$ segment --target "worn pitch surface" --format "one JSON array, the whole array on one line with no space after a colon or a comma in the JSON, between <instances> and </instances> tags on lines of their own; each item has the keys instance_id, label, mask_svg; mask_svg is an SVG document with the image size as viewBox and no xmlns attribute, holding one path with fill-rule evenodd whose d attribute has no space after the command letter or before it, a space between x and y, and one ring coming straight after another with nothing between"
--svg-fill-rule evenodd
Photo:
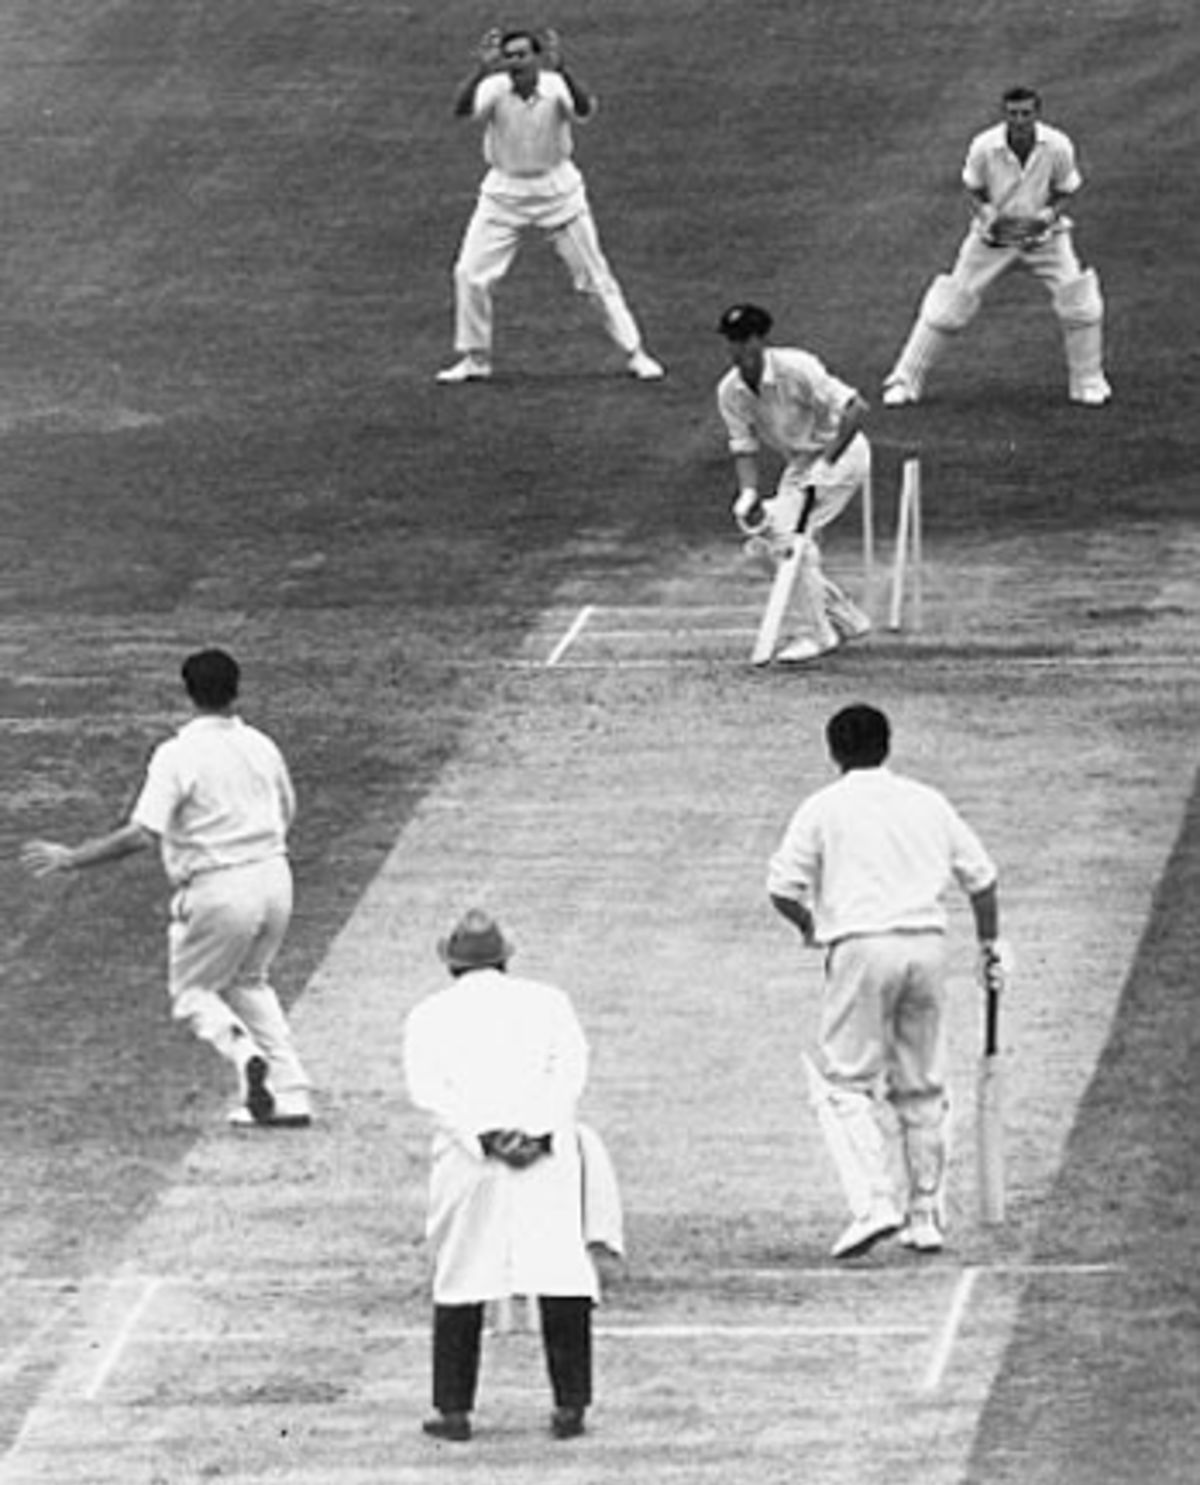
<instances>
[{"instance_id":1,"label":"worn pitch surface","mask_svg":"<svg viewBox=\"0 0 1200 1485\"><path fill-rule=\"evenodd\" d=\"M442 1450L416 1435L427 1389L426 1293L419 1240L425 1134L402 1100L399 1030L404 1011L439 979L431 947L455 908L480 900L499 913L520 940L519 969L569 986L592 1036L595 1066L584 1110L611 1142L629 1207L630 1265L599 1319L600 1398L593 1435L574 1451L538 1442L546 1404L536 1343L521 1333L490 1343L476 1444L455 1468L481 1479L530 1465L553 1477L605 1480L634 1467L664 1478L725 1479L740 1461L759 1480L789 1479L800 1454L813 1480L888 1480L918 1466L930 1480L958 1480L1026 1286L1070 1306L1110 1287L1139 1256L1067 1242L1039 1254L1037 1232L1078 1098L1104 1041L1184 805L1197 698L1187 665L1195 542L1181 529L1151 586L1135 541L1121 563L1101 542L1088 560L1096 613L1123 611L1135 586L1144 622L1083 631L1072 619L1076 595L1032 547L1003 553L959 543L930 553L923 631L882 637L813 674L752 673L745 664L746 580L722 557L667 572L636 610L608 616L603 593L565 588L439 787L425 800L295 1009L324 1092L319 1129L289 1136L214 1134L191 1153L176 1184L130 1236L117 1269L76 1288L13 1285L9 1347L47 1380L4 1464L5 1481L176 1479L427 1479L447 1467ZM987 1233L973 1214L970 1089L978 1010L967 917L956 909L952 1027L958 1112L951 1249L926 1263L892 1249L840 1270L824 1257L842 1213L804 1105L797 1060L813 1029L819 967L763 909L761 867L794 798L826 777L818 725L835 705L868 692L895 716L898 766L943 782L990 843L1003 867L1006 928L1021 958L1005 1024L1012 1105L1010 1226ZM1179 718L1149 749L1130 717L1167 699ZM1006 569L1015 579L1000 623L992 590ZM587 602L597 607L570 647L558 645Z\"/></svg>"}]
</instances>

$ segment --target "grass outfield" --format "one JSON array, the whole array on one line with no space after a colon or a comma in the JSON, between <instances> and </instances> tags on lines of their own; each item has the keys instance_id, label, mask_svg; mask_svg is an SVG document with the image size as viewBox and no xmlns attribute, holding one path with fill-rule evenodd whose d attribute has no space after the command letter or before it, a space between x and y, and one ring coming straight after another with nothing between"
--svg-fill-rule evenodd
<instances>
[{"instance_id":1,"label":"grass outfield","mask_svg":"<svg viewBox=\"0 0 1200 1485\"><path fill-rule=\"evenodd\" d=\"M1099 268L1107 295L1116 403L1098 417L1065 407L1056 329L1035 288L1003 284L919 411L875 414L883 465L915 434L927 469L929 542L1003 546L1030 537L1079 570L1079 618L1098 635L1155 623L1134 591L1126 607L1090 603L1086 563L1096 546L1166 555L1194 515L1197 392L1193 92L1200 23L1184 3L1016 4L798 6L793 3L564 3L545 6L603 103L579 147L605 246L670 380L636 387L539 244L531 244L501 294L496 383L460 394L431 384L450 347L449 265L481 171L476 136L449 116L448 99L491 8L353 0L145 0L84 8L58 0L0 1L6 292L0 362L4 542L0 546L5 925L2 931L0 1266L6 1275L90 1275L109 1264L223 1106L213 1062L169 1027L162 992L163 896L151 861L47 887L24 879L13 856L21 838L108 829L128 801L148 745L178 718L177 659L196 643L225 642L246 659L246 710L284 742L304 803L296 844L299 912L279 977L290 997L306 983L396 839L499 688L502 670L565 580L646 591L664 564L728 545L730 478L711 403L723 356L710 327L729 298L758 297L777 310L780 337L807 344L872 396L930 274L950 259L963 224L955 176L965 142L1011 79L1032 79L1081 146L1090 186L1079 207L1081 252ZM1045 1226L1048 1251L1083 1224L1114 1248L1151 1259L1102 1327L1085 1316L1048 1350L1056 1309L1030 1302L978 1437L977 1479L997 1480L1016 1437L1044 1443L1045 1474L1082 1482L1102 1446L1109 1479L1133 1478L1145 1456L1138 1418L1171 1440L1157 1478L1182 1481L1196 1439L1194 1297L1180 1253L1195 1206L1184 1131L1191 1113L1179 1057L1195 1039L1186 907L1195 854L1189 814ZM1194 717L1190 687L1138 715L1135 684L1097 670L1097 687L1131 687L1121 728L1155 735ZM1115 1185L1088 1175L1111 1164L1134 1175ZM1100 1422L1129 1421L1127 1454ZM28 1394L0 1412L15 1428ZM991 697L1014 684L989 671Z\"/></svg>"}]
</instances>

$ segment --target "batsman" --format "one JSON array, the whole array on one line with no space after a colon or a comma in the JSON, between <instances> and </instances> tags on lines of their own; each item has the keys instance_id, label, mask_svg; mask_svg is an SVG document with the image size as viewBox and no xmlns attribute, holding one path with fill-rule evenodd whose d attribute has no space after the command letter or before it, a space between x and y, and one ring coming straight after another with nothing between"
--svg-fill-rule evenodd
<instances>
[{"instance_id":1,"label":"batsman","mask_svg":"<svg viewBox=\"0 0 1200 1485\"><path fill-rule=\"evenodd\" d=\"M919 1253L938 1252L944 1245L947 1100L943 1016L946 987L946 911L941 900L952 882L968 896L979 946L981 984L993 994L1001 984L1006 953L1000 942L996 867L973 830L940 791L889 769L890 723L883 711L856 703L839 710L827 723L824 740L841 777L812 794L797 808L768 867L767 888L774 908L797 929L806 945L823 951L825 968L818 1057L809 1067L810 1099L850 1209L850 1222L832 1246L834 1259L857 1258L891 1235ZM898 1123L903 1159L903 1189L898 1189L886 1133L887 1123Z\"/></svg>"},{"instance_id":2,"label":"batsman","mask_svg":"<svg viewBox=\"0 0 1200 1485\"><path fill-rule=\"evenodd\" d=\"M740 486L732 515L747 538L746 553L763 565L775 581L753 661L803 665L829 653L845 641L863 638L872 628L868 617L824 572L815 533L838 517L870 478L871 450L861 426L868 407L856 390L830 373L818 358L805 350L767 345L773 322L769 312L755 304L737 304L724 311L717 328L728 344L731 367L719 383L716 396ZM758 486L758 455L764 443L787 461L773 497L763 500ZM797 633L776 650L776 641L794 583L800 622Z\"/></svg>"}]
</instances>

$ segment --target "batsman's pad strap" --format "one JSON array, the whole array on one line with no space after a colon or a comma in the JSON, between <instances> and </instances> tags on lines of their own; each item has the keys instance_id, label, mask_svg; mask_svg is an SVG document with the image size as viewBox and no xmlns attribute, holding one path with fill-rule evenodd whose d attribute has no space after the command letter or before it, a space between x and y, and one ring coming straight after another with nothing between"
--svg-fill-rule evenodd
<instances>
[{"instance_id":1,"label":"batsman's pad strap","mask_svg":"<svg viewBox=\"0 0 1200 1485\"><path fill-rule=\"evenodd\" d=\"M945 333L955 333L969 324L979 309L980 299L976 293L964 290L946 273L936 277L928 287L921 306L921 316L930 327Z\"/></svg>"},{"instance_id":2,"label":"batsman's pad strap","mask_svg":"<svg viewBox=\"0 0 1200 1485\"><path fill-rule=\"evenodd\" d=\"M1101 323L1104 313L1104 302L1097 274L1094 269L1087 269L1077 277L1056 288L1053 297L1055 312L1064 324L1087 325Z\"/></svg>"}]
</instances>

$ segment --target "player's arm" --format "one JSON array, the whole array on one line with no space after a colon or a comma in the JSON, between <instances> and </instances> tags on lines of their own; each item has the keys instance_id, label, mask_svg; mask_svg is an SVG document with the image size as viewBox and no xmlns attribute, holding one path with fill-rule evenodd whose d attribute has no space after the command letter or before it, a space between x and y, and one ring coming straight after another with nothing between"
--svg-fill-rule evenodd
<instances>
[{"instance_id":1,"label":"player's arm","mask_svg":"<svg viewBox=\"0 0 1200 1485\"><path fill-rule=\"evenodd\" d=\"M834 464L842 455L851 441L861 429L866 415L869 410L868 404L858 393L854 393L842 408L834 435L824 452L823 457L828 464Z\"/></svg>"},{"instance_id":2,"label":"player's arm","mask_svg":"<svg viewBox=\"0 0 1200 1485\"><path fill-rule=\"evenodd\" d=\"M557 72L563 80L571 100L572 111L579 120L588 119L596 109L596 99L590 89L578 78L564 59L561 37L555 29L547 29L542 35L542 63L548 70Z\"/></svg>"},{"instance_id":3,"label":"player's arm","mask_svg":"<svg viewBox=\"0 0 1200 1485\"><path fill-rule=\"evenodd\" d=\"M768 863L766 882L767 894L774 909L798 931L807 947L816 943L815 918L811 904L814 900L814 883L818 873L811 818L802 806L790 823L782 841Z\"/></svg>"},{"instance_id":4,"label":"player's arm","mask_svg":"<svg viewBox=\"0 0 1200 1485\"><path fill-rule=\"evenodd\" d=\"M733 505L733 515L738 527L748 534L753 533L763 520L762 502L758 487L758 462L756 453L738 452L732 456L738 485L738 493Z\"/></svg>"},{"instance_id":5,"label":"player's arm","mask_svg":"<svg viewBox=\"0 0 1200 1485\"><path fill-rule=\"evenodd\" d=\"M26 843L21 852L22 863L33 875L41 877L57 872L79 870L125 858L153 846L158 836L141 824L132 821L105 835L89 839L74 847L53 841L35 840Z\"/></svg>"},{"instance_id":6,"label":"player's arm","mask_svg":"<svg viewBox=\"0 0 1200 1485\"><path fill-rule=\"evenodd\" d=\"M455 93L453 109L455 117L470 117L474 111L475 95L480 83L487 77L502 69L504 64L501 48L501 30L493 28L482 37L477 50L477 64L470 76L464 79Z\"/></svg>"},{"instance_id":7,"label":"player's arm","mask_svg":"<svg viewBox=\"0 0 1200 1485\"><path fill-rule=\"evenodd\" d=\"M809 909L799 900L772 892L769 896L772 904L776 911L797 929L806 945L812 945L814 941L814 919Z\"/></svg>"},{"instance_id":8,"label":"player's arm","mask_svg":"<svg viewBox=\"0 0 1200 1485\"><path fill-rule=\"evenodd\" d=\"M999 908L996 882L989 886L969 895L969 901L974 917L976 933L979 945L978 976L981 987L987 992L1002 992L1012 969L1013 960L1009 945L1000 936Z\"/></svg>"},{"instance_id":9,"label":"player's arm","mask_svg":"<svg viewBox=\"0 0 1200 1485\"><path fill-rule=\"evenodd\" d=\"M997 883L993 881L989 886L969 894L969 902L974 919L976 936L980 944L995 943L999 937L999 912Z\"/></svg>"}]
</instances>

